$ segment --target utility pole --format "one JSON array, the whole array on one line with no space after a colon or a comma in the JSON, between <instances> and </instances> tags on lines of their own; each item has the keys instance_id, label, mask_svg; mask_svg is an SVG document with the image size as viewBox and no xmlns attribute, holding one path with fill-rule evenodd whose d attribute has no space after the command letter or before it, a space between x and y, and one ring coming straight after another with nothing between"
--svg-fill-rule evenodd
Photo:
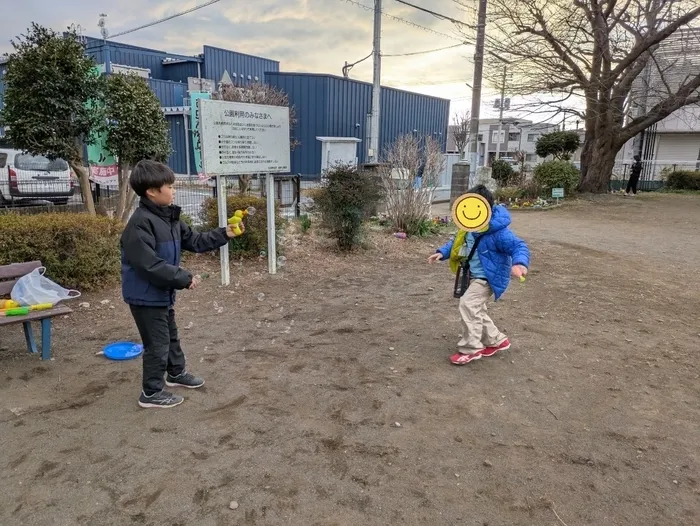
<instances>
[{"instance_id":1,"label":"utility pole","mask_svg":"<svg viewBox=\"0 0 700 526\"><path fill-rule=\"evenodd\" d=\"M499 117L496 150L495 160L498 160L500 157L501 137L502 129L503 117L505 102L505 90L507 75L507 66L503 66L503 74L501 90L501 94L499 108Z\"/></svg>"},{"instance_id":2,"label":"utility pole","mask_svg":"<svg viewBox=\"0 0 700 526\"><path fill-rule=\"evenodd\" d=\"M373 50L374 71L373 72L373 85L370 126L370 141L368 155L368 161L371 163L378 163L379 157L380 108L381 86L381 30L382 0L375 0L374 5L374 27Z\"/></svg>"},{"instance_id":3,"label":"utility pole","mask_svg":"<svg viewBox=\"0 0 700 526\"><path fill-rule=\"evenodd\" d=\"M477 33L474 60L474 75L472 87L472 101L470 135L470 172L469 183L470 187L476 179L477 166L478 160L478 141L483 71L484 55L484 49L486 22L487 0L479 0L479 4L477 22Z\"/></svg>"}]
</instances>

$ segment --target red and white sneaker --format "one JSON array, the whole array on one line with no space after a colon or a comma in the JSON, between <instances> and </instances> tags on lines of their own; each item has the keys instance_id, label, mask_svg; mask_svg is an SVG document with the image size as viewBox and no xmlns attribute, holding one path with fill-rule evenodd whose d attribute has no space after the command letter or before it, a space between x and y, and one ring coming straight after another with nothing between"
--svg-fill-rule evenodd
<instances>
[{"instance_id":1,"label":"red and white sneaker","mask_svg":"<svg viewBox=\"0 0 700 526\"><path fill-rule=\"evenodd\" d=\"M480 352L481 356L485 357L489 357L494 355L498 352L508 350L511 346L510 340L506 338L503 342L496 346L488 347Z\"/></svg>"},{"instance_id":2,"label":"red and white sneaker","mask_svg":"<svg viewBox=\"0 0 700 526\"><path fill-rule=\"evenodd\" d=\"M482 357L482 351L476 351L476 352L465 354L459 352L451 356L450 359L451 363L455 365L465 365L469 363Z\"/></svg>"}]
</instances>

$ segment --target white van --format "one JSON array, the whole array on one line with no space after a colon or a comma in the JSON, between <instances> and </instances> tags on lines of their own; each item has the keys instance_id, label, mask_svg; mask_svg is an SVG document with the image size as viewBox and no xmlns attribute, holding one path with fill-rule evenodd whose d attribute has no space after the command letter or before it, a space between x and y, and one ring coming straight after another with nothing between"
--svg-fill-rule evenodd
<instances>
[{"instance_id":1,"label":"white van","mask_svg":"<svg viewBox=\"0 0 700 526\"><path fill-rule=\"evenodd\" d=\"M17 150L5 149L0 149L0 205L25 204L30 201L49 201L57 205L65 205L74 194L75 186L68 163L62 159L50 160L42 156L34 156Z\"/></svg>"}]
</instances>

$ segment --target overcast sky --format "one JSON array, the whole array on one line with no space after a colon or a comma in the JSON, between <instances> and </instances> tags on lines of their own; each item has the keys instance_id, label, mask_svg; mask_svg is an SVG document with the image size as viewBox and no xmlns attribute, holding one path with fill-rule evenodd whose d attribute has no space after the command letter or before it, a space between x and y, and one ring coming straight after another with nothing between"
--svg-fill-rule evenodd
<instances>
[{"instance_id":1,"label":"overcast sky","mask_svg":"<svg viewBox=\"0 0 700 526\"><path fill-rule=\"evenodd\" d=\"M282 71L319 72L340 75L344 61L353 62L371 53L373 13L357 5L373 6L373 0L358 0L354 3L343 0L222 0L217 3L187 15L114 39L127 43L175 53L191 55L200 53L204 44L225 48L280 61ZM72 24L80 25L83 35L99 36L98 20L100 13L106 13L109 32L113 35L179 12L205 2L206 0L29 0L22 2L12 2L12 9L3 9L0 53L12 51L8 38L24 31L32 21L60 30ZM460 46L454 49L423 55L383 58L382 84L453 99L452 112L470 108L470 90L464 83L471 83L473 47ZM405 21L383 17L382 52L387 55L429 50L459 44L460 40L454 25L403 5L394 0L384 0L384 12ZM473 24L475 12L459 10L453 0L411 0L415 3ZM353 79L372 81L372 59L356 66L350 74ZM482 117L495 116L491 109L494 92L487 89L482 107ZM466 0L466 4L476 6L476 0ZM424 29L406 23L418 24Z\"/></svg>"}]
</instances>

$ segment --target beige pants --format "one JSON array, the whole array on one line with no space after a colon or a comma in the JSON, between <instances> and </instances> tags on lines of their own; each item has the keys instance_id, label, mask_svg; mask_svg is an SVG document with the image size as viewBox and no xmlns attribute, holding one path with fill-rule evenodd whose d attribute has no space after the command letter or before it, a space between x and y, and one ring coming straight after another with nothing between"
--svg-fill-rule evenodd
<instances>
[{"instance_id":1,"label":"beige pants","mask_svg":"<svg viewBox=\"0 0 700 526\"><path fill-rule=\"evenodd\" d=\"M482 350L487 347L497 346L507 338L495 325L487 313L487 302L494 293L486 280L476 279L471 282L467 291L460 300L459 309L463 324L464 335L458 344L459 352L466 354Z\"/></svg>"}]
</instances>

